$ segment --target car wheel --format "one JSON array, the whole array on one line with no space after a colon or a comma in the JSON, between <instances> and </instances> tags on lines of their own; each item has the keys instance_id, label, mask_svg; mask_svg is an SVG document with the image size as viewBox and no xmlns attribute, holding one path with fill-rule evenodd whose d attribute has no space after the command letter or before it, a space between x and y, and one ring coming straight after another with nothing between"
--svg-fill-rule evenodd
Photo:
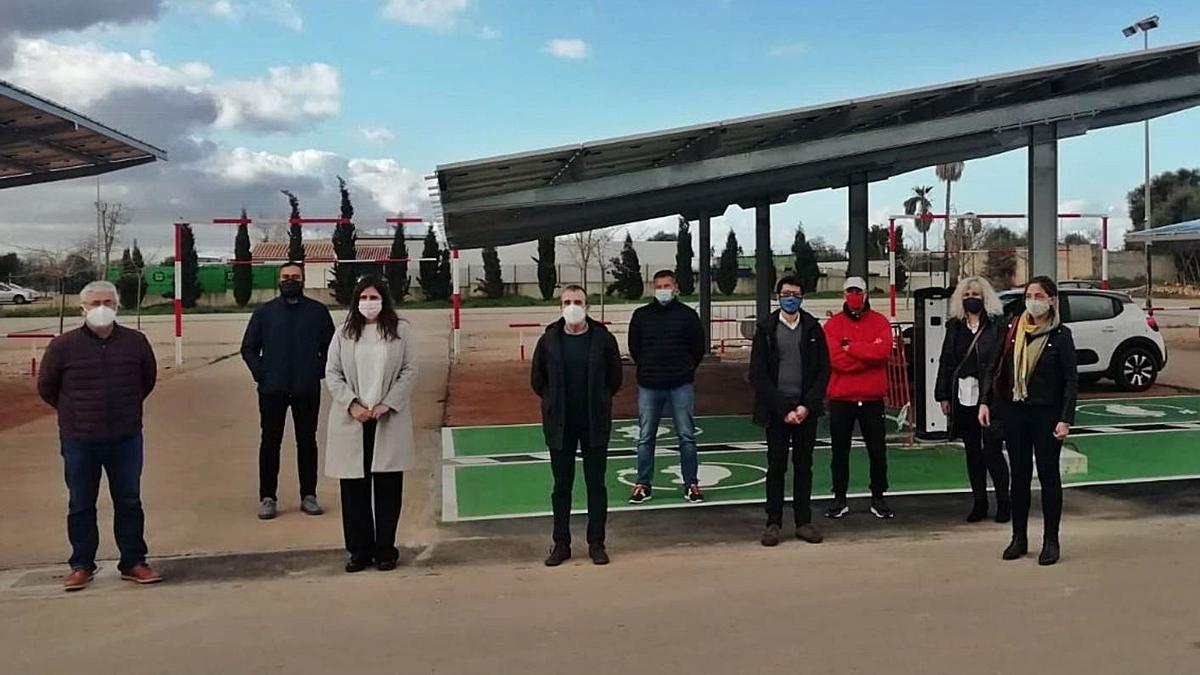
<instances>
[{"instance_id":1,"label":"car wheel","mask_svg":"<svg viewBox=\"0 0 1200 675\"><path fill-rule=\"evenodd\" d=\"M1114 379L1122 389L1136 392L1145 391L1151 387L1157 379L1158 367L1154 356L1146 347L1129 347L1122 352L1118 361L1116 374Z\"/></svg>"},{"instance_id":2,"label":"car wheel","mask_svg":"<svg viewBox=\"0 0 1200 675\"><path fill-rule=\"evenodd\" d=\"M13 300L14 304L21 305L25 304L27 302L24 296L20 295L14 295Z\"/></svg>"}]
</instances>

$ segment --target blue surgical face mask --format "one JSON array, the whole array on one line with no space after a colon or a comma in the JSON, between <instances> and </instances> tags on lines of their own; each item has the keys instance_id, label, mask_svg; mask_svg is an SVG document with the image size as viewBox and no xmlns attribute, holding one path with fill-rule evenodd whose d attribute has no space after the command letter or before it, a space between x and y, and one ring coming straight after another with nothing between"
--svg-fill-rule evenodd
<instances>
[{"instance_id":1,"label":"blue surgical face mask","mask_svg":"<svg viewBox=\"0 0 1200 675\"><path fill-rule=\"evenodd\" d=\"M793 296L784 296L779 299L779 305L784 312L791 314L797 313L800 309L803 302L802 298Z\"/></svg>"},{"instance_id":2,"label":"blue surgical face mask","mask_svg":"<svg viewBox=\"0 0 1200 675\"><path fill-rule=\"evenodd\" d=\"M655 289L655 299L661 304L665 305L669 303L674 299L675 295L674 291L670 289Z\"/></svg>"}]
</instances>

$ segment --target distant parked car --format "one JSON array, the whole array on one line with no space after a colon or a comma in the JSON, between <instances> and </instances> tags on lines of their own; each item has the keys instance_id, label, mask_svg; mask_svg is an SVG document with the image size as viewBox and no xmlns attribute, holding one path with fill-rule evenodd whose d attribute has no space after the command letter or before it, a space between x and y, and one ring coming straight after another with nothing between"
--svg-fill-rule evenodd
<instances>
[{"instance_id":1,"label":"distant parked car","mask_svg":"<svg viewBox=\"0 0 1200 675\"><path fill-rule=\"evenodd\" d=\"M1083 381L1111 378L1123 389L1129 391L1145 391L1152 386L1167 362L1167 349L1156 320L1144 312L1127 293L1082 289L1061 285L1059 299L1062 321L1071 328L1078 358L1078 371ZM1007 315L1014 316L1024 309L1024 298L1021 289L1000 293Z\"/></svg>"},{"instance_id":2,"label":"distant parked car","mask_svg":"<svg viewBox=\"0 0 1200 675\"><path fill-rule=\"evenodd\" d=\"M19 305L35 301L41 297L40 293L34 290L8 283L0 282L0 303L11 303Z\"/></svg>"},{"instance_id":3,"label":"distant parked car","mask_svg":"<svg viewBox=\"0 0 1200 675\"><path fill-rule=\"evenodd\" d=\"M1066 280L1058 283L1058 287L1061 289L1083 289L1098 290L1102 289L1102 285L1100 281L1090 280Z\"/></svg>"}]
</instances>

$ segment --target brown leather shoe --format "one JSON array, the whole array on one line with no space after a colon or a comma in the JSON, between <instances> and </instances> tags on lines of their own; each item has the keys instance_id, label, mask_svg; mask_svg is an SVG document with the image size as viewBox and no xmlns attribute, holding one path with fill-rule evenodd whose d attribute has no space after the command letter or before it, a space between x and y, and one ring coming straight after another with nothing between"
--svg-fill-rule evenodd
<instances>
[{"instance_id":1,"label":"brown leather shoe","mask_svg":"<svg viewBox=\"0 0 1200 675\"><path fill-rule=\"evenodd\" d=\"M802 524L797 526L795 534L797 538L809 543L820 543L824 540L822 535L812 524Z\"/></svg>"},{"instance_id":2,"label":"brown leather shoe","mask_svg":"<svg viewBox=\"0 0 1200 675\"><path fill-rule=\"evenodd\" d=\"M78 591L84 589L91 583L94 578L94 572L84 569L72 569L64 582L64 590L68 592Z\"/></svg>"},{"instance_id":3,"label":"brown leather shoe","mask_svg":"<svg viewBox=\"0 0 1200 675\"><path fill-rule=\"evenodd\" d=\"M139 584L152 584L161 582L163 580L161 576L151 568L148 564L142 563L121 574L122 580L132 581Z\"/></svg>"}]
</instances>

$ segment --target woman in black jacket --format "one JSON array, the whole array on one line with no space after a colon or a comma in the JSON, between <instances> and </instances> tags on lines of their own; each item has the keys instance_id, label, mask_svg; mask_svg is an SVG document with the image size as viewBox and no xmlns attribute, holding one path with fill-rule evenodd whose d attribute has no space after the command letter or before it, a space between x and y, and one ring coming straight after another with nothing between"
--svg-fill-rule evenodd
<instances>
[{"instance_id":1,"label":"woman in black jacket","mask_svg":"<svg viewBox=\"0 0 1200 675\"><path fill-rule=\"evenodd\" d=\"M1013 538L1003 553L1004 560L1016 560L1028 552L1027 521L1030 508L1030 488L1035 457L1042 496L1044 535L1039 565L1054 565L1060 558L1059 530L1063 500L1059 460L1063 443L1074 421L1078 384L1076 351L1070 329L1061 324L1057 303L1058 295L1056 283L1046 276L1032 278L1025 288L1025 309L1007 331L995 368L989 370L984 382L984 404L980 406L979 423L989 427L994 406L1005 419L1006 441L1012 465Z\"/></svg>"},{"instance_id":2,"label":"woman in black jacket","mask_svg":"<svg viewBox=\"0 0 1200 675\"><path fill-rule=\"evenodd\" d=\"M988 517L987 476L989 472L996 492L997 508L995 522L1008 522L1011 513L1008 466L1002 453L1002 439L997 431L981 427L978 420L980 396L980 379L994 361L1007 325L1002 319L1002 306L996 293L988 281L980 277L969 277L961 280L949 301L949 313L935 387L935 397L947 417L951 438L960 437L964 444L968 476L973 496L973 506L965 521L972 523L981 521Z\"/></svg>"}]
</instances>

